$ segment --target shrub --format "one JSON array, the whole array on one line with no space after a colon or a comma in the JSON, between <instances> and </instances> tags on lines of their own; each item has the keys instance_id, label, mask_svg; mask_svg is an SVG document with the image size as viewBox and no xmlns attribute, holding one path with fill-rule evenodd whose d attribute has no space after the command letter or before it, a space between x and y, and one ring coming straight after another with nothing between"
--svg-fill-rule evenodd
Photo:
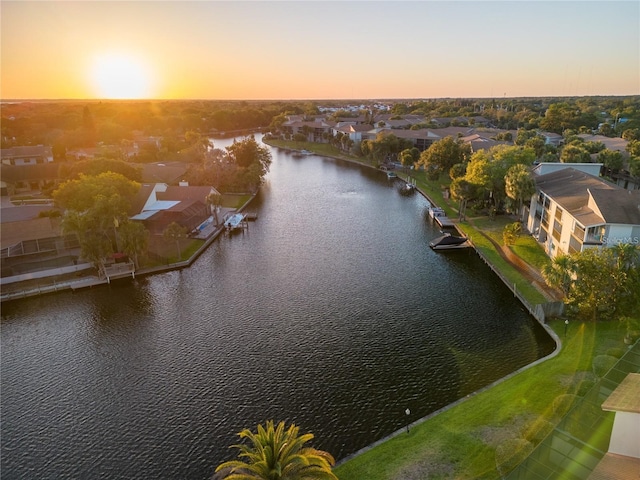
<instances>
[{"instance_id":1,"label":"shrub","mask_svg":"<svg viewBox=\"0 0 640 480\"><path fill-rule=\"evenodd\" d=\"M503 242L505 246L513 245L521 234L522 226L520 222L513 222L515 223L508 224L504 227L503 234Z\"/></svg>"}]
</instances>

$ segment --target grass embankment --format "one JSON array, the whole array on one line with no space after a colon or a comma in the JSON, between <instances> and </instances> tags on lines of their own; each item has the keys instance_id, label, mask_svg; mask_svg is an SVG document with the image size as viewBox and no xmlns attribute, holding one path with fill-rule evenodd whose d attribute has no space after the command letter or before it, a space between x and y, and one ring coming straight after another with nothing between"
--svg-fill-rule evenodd
<instances>
[{"instance_id":1,"label":"grass embankment","mask_svg":"<svg viewBox=\"0 0 640 480\"><path fill-rule=\"evenodd\" d=\"M510 285L514 285L521 295L533 306L547 301L544 295L526 278L521 275L519 271L501 256L489 238L495 241L498 245L502 244L502 231L505 225L514 221L512 218L499 216L491 220L488 216L474 217L472 212L467 212L467 220L459 222L457 226L462 233L471 239L476 248L506 278ZM450 182L432 181L426 180L423 175L418 175L416 181L417 186L438 206L444 209L445 213L452 218L458 218L459 214L456 202L443 196L444 188ZM544 263L549 261L543 250L531 236L522 235L511 248L513 252L535 268L540 268Z\"/></svg>"},{"instance_id":2,"label":"grass embankment","mask_svg":"<svg viewBox=\"0 0 640 480\"><path fill-rule=\"evenodd\" d=\"M401 434L337 467L334 472L342 480L380 480L384 479L461 478L494 479L500 478L496 465L496 448L513 439L524 439L537 444L564 412L553 411L554 400L561 395L583 393L590 380L580 381L591 376L593 357L625 347L623 342L624 330L618 323L574 323L570 324L564 348L556 357L524 371L413 427L408 434ZM550 324L561 337L564 331L564 322L554 320Z\"/></svg>"},{"instance_id":3,"label":"grass embankment","mask_svg":"<svg viewBox=\"0 0 640 480\"><path fill-rule=\"evenodd\" d=\"M340 480L425 479L451 478L500 479L496 463L496 449L520 438L537 444L565 412L554 410L554 400L565 394L584 394L585 389L590 385L593 359L611 351L624 349L624 327L617 323L593 323L571 322L563 349L557 356L517 374L498 384L479 393L412 428L408 434L403 433L346 462L334 470ZM474 217L472 212L467 212L468 219L457 224L463 233L471 238L477 249L512 283L531 305L546 302L546 298L515 268L499 254L494 243L502 245L502 228L514 220L507 217ZM449 181L428 181L422 173L412 177L423 192L451 218L458 218L457 204L442 194ZM521 259L538 270L550 260L532 237L522 236L511 249ZM286 148L306 149L324 155L342 158L368 165L364 159L336 154L336 148L318 144L268 141L274 145ZM559 336L563 337L565 326L561 319L548 322Z\"/></svg>"}]
</instances>

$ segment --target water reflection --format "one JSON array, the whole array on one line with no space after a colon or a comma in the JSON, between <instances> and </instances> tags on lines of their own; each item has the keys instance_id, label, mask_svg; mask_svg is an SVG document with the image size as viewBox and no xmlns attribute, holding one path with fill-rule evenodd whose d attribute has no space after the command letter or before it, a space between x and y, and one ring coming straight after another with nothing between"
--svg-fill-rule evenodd
<instances>
[{"instance_id":1,"label":"water reflection","mask_svg":"<svg viewBox=\"0 0 640 480\"><path fill-rule=\"evenodd\" d=\"M274 150L274 164L257 202L258 218L244 234L220 237L190 268L73 294L66 293L2 305L2 472L9 478L58 478L97 476L112 478L208 478L217 464L228 457L237 431L271 418L292 421L317 435L315 445L340 458L403 426L407 406L417 419L548 353L554 345L489 270L474 254L439 255L426 247L439 231L424 218L426 203L422 196L401 196L383 173L315 156L296 158Z\"/></svg>"}]
</instances>

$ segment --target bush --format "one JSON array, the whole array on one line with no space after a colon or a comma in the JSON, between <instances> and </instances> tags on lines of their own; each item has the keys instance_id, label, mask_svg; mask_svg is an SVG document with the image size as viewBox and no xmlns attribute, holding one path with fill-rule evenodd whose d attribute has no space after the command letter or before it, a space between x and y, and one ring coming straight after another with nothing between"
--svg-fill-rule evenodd
<instances>
[{"instance_id":1,"label":"bush","mask_svg":"<svg viewBox=\"0 0 640 480\"><path fill-rule=\"evenodd\" d=\"M592 365L594 374L599 377L603 377L615 364L619 360L615 357L610 355L599 355L594 358Z\"/></svg>"},{"instance_id":2,"label":"bush","mask_svg":"<svg viewBox=\"0 0 640 480\"><path fill-rule=\"evenodd\" d=\"M517 239L520 235L522 230L522 226L520 222L513 222L515 223L508 224L504 227L503 234L503 242L505 246L513 245Z\"/></svg>"},{"instance_id":3,"label":"bush","mask_svg":"<svg viewBox=\"0 0 640 480\"><path fill-rule=\"evenodd\" d=\"M533 445L527 440L520 438L508 440L497 447L495 453L496 468L502 477L512 470L524 460L533 450Z\"/></svg>"}]
</instances>

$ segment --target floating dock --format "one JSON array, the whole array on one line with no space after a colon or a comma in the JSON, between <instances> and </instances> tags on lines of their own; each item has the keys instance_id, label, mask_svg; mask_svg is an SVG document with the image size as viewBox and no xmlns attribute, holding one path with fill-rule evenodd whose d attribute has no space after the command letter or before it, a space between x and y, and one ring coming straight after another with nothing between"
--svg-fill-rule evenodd
<instances>
[{"instance_id":1,"label":"floating dock","mask_svg":"<svg viewBox=\"0 0 640 480\"><path fill-rule=\"evenodd\" d=\"M452 220L447 217L443 209L436 207L429 207L429 213L430 217L434 219L442 228L451 227L456 227Z\"/></svg>"}]
</instances>

